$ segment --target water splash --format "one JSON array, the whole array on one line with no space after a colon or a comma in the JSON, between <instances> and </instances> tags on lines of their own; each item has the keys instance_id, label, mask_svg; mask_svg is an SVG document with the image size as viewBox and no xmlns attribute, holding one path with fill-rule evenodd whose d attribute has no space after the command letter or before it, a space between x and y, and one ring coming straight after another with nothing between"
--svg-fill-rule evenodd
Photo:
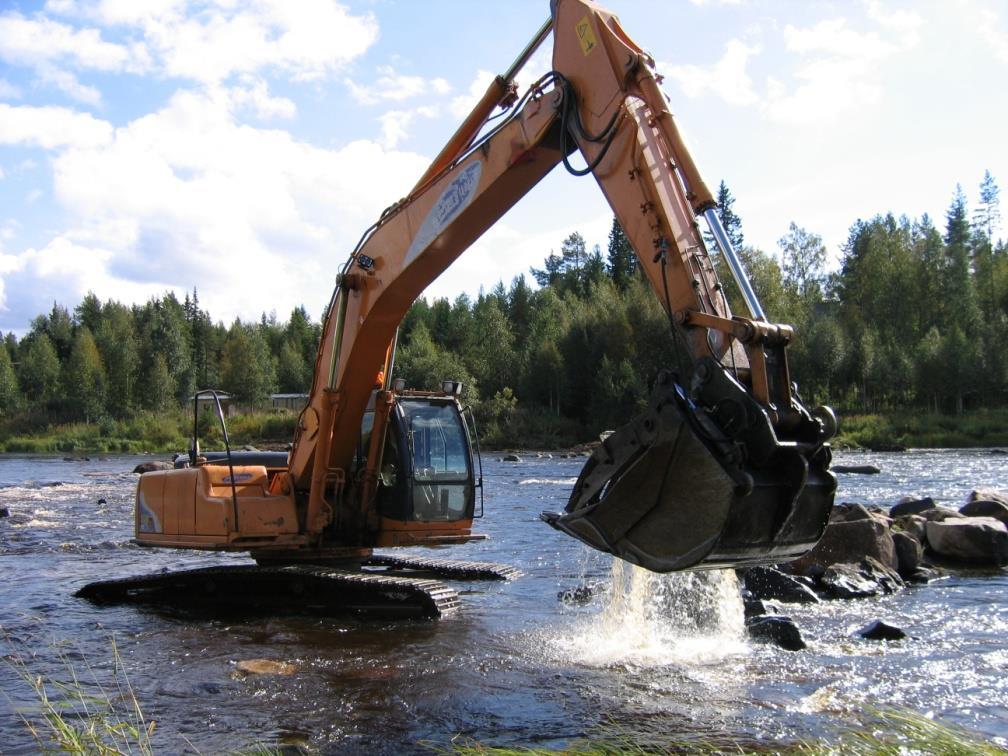
<instances>
[{"instance_id":1,"label":"water splash","mask_svg":"<svg viewBox=\"0 0 1008 756\"><path fill-rule=\"evenodd\" d=\"M745 653L743 607L735 573L729 570L665 574L657 574L614 558L612 563L609 588L602 596L598 612L555 639L553 645L566 658L591 666L653 667L671 665L695 666L721 661L727 657Z\"/></svg>"}]
</instances>

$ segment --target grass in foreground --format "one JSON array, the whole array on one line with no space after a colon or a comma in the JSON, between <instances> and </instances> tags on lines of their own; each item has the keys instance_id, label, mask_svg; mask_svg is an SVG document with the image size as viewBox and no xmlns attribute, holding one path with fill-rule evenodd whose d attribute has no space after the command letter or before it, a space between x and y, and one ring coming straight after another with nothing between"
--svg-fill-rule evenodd
<instances>
[{"instance_id":1,"label":"grass in foreground","mask_svg":"<svg viewBox=\"0 0 1008 756\"><path fill-rule=\"evenodd\" d=\"M633 735L623 734L571 745L558 753L582 756L644 756L674 754L726 754L749 755L780 754L786 756L907 756L922 754L941 756L1006 756L1008 750L961 728L941 723L915 712L899 710L880 710L868 714L861 723L841 727L836 735L817 741L803 741L792 743L762 743L756 746L735 742L692 740L673 741L666 744L637 742ZM465 756L545 756L558 751L535 748L498 748L485 746L477 742L455 743L453 748L443 752Z\"/></svg>"}]
</instances>

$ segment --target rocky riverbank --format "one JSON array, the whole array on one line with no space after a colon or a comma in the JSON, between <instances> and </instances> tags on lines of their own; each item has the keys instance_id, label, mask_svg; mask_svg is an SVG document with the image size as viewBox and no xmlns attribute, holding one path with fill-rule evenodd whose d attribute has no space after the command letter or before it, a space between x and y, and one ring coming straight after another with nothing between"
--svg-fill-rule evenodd
<instances>
[{"instance_id":1,"label":"rocky riverbank","mask_svg":"<svg viewBox=\"0 0 1008 756\"><path fill-rule=\"evenodd\" d=\"M1008 562L1008 494L986 488L972 491L964 504L957 509L940 505L930 498L905 498L890 509L853 503L836 504L822 538L812 551L795 561L773 567L755 567L741 571L748 629L752 638L775 643L792 651L805 647L799 630L775 603L812 603L827 600L867 598L901 591L910 583L927 583L947 572L964 569L1002 569ZM884 624L863 628L863 637L893 639L903 631Z\"/></svg>"}]
</instances>

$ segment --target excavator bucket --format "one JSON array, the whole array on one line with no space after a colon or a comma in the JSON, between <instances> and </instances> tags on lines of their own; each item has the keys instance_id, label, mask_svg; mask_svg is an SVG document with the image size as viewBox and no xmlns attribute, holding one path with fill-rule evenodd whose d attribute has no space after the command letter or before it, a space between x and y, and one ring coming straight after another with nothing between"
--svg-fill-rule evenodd
<instances>
[{"instance_id":1,"label":"excavator bucket","mask_svg":"<svg viewBox=\"0 0 1008 756\"><path fill-rule=\"evenodd\" d=\"M807 440L779 441L765 412L718 363L711 362L696 372L706 380L689 395L671 372L660 375L647 412L609 436L585 463L564 513L542 513L545 522L595 548L656 572L745 566L789 561L808 551L822 537L832 505L837 479L829 472L830 450L823 442L822 425L805 414Z\"/></svg>"}]
</instances>

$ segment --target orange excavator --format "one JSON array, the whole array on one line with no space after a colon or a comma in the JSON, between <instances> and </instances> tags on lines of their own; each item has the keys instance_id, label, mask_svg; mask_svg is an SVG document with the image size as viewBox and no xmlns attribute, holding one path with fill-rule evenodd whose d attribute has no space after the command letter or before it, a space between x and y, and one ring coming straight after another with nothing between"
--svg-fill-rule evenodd
<instances>
[{"instance_id":1,"label":"orange excavator","mask_svg":"<svg viewBox=\"0 0 1008 756\"><path fill-rule=\"evenodd\" d=\"M822 536L837 484L828 467L836 419L826 406L807 410L791 382L786 355L793 329L768 321L716 214L716 204L684 144L647 54L626 35L617 18L589 0L554 0L550 17L505 75L499 76L407 196L388 208L365 233L340 272L324 323L309 401L300 416L290 453L200 452L195 425L192 447L177 469L142 475L136 497L136 542L146 546L249 552L258 565L228 566L90 584L80 594L101 601L202 596L211 604L272 596L272 608L367 607L436 615L452 607L454 593L437 578L507 577L507 567L376 555L375 548L462 543L470 539L482 482L472 418L462 410L459 383L447 380L438 391L409 390L394 376L397 329L407 310L424 289L535 184L560 163L572 174L594 176L637 254L640 268L666 311L677 360L656 378L647 413L610 435L587 461L563 513L543 513L546 523L598 549L655 571L727 567L786 561L805 553ZM749 310L746 316L733 315L699 228L703 216ZM552 31L553 68L519 97L514 76Z\"/></svg>"}]
</instances>

